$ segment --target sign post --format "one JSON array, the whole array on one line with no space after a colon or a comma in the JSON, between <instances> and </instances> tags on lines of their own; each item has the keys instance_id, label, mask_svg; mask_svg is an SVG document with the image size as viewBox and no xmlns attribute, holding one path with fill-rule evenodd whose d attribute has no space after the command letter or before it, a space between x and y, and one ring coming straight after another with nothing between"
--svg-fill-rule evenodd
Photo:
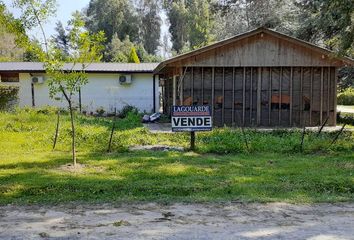
<instances>
[{"instance_id":1,"label":"sign post","mask_svg":"<svg viewBox=\"0 0 354 240\"><path fill-rule=\"evenodd\" d=\"M211 110L210 106L206 106L172 106L172 132L190 132L191 134L190 149L193 150L195 149L195 132L200 131L212 131L212 123Z\"/></svg>"}]
</instances>

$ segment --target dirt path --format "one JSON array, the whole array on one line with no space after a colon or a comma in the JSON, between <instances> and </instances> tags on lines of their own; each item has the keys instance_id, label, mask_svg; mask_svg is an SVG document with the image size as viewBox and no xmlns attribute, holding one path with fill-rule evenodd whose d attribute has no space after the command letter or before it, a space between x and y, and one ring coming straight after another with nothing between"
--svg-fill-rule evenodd
<instances>
[{"instance_id":1,"label":"dirt path","mask_svg":"<svg viewBox=\"0 0 354 240\"><path fill-rule=\"evenodd\" d=\"M354 204L346 204L294 205L282 203L262 204L249 204L232 203L228 204L212 204L204 205L200 204L163 206L155 204L133 205L125 205L114 207L110 205L92 206L85 205L76 207L72 205L49 207L32 206L24 207L10 206L0 207L0 239L309 239L313 240L322 239L354 239Z\"/></svg>"}]
</instances>

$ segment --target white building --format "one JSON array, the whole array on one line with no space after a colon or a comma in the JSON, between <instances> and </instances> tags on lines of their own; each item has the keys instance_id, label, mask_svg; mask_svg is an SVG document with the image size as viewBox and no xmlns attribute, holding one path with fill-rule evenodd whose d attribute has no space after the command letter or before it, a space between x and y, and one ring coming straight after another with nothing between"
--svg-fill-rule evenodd
<instances>
[{"instance_id":1,"label":"white building","mask_svg":"<svg viewBox=\"0 0 354 240\"><path fill-rule=\"evenodd\" d=\"M94 113L98 110L102 109L106 112L111 112L118 111L128 104L137 107L140 111L151 112L156 112L159 108L159 84L153 73L157 63L142 63L138 64L132 63L93 63L85 70L88 74L88 82L75 97L75 102L78 107L81 105L81 110L90 113ZM49 98L48 78L45 74L42 63L34 62L1 62L0 67L1 85L14 86L19 86L18 101L18 105L21 107L29 106L36 107L48 106L46 105L65 107L67 105L63 97L59 95L54 99ZM63 69L71 67L68 63Z\"/></svg>"}]
</instances>

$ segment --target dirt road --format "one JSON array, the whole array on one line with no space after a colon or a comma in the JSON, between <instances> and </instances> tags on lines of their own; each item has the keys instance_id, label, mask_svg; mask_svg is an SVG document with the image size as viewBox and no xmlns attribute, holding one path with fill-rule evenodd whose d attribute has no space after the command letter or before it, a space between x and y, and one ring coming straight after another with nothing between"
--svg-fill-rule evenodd
<instances>
[{"instance_id":1,"label":"dirt road","mask_svg":"<svg viewBox=\"0 0 354 240\"><path fill-rule=\"evenodd\" d=\"M78 205L66 205L50 207L46 206L34 206L20 207L11 205L0 207L0 239L224 239L309 239L313 240L322 239L354 239L354 204L340 204L294 205L282 203L262 204L252 204L231 203L227 204L191 204L187 205L177 204L168 206L152 204L114 206L110 205Z\"/></svg>"}]
</instances>

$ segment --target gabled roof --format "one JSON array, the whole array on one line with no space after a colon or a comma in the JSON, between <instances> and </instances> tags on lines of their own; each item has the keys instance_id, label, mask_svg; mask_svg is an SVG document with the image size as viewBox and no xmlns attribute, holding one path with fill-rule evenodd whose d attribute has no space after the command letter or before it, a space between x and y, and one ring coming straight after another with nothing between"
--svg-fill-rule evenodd
<instances>
[{"instance_id":1,"label":"gabled roof","mask_svg":"<svg viewBox=\"0 0 354 240\"><path fill-rule=\"evenodd\" d=\"M86 72L91 73L152 73L158 64L159 63L142 63L138 64L134 63L92 63L86 68ZM0 62L0 71L7 72L44 72L43 63L39 62ZM69 63L64 65L64 69L71 69L73 64ZM74 68L74 70L80 70L81 65L77 64Z\"/></svg>"},{"instance_id":2,"label":"gabled roof","mask_svg":"<svg viewBox=\"0 0 354 240\"><path fill-rule=\"evenodd\" d=\"M346 65L354 66L354 60L350 58L346 57L335 57L335 52L308 42L287 35L264 27L258 28L232 37L215 43L180 55L173 57L162 62L157 66L154 72L156 74L163 69L166 65L187 59L188 58L213 50L231 43L233 43L252 36L262 33L266 33L270 35L287 41L297 45L319 53L328 55L333 56L333 59L340 60Z\"/></svg>"}]
</instances>

